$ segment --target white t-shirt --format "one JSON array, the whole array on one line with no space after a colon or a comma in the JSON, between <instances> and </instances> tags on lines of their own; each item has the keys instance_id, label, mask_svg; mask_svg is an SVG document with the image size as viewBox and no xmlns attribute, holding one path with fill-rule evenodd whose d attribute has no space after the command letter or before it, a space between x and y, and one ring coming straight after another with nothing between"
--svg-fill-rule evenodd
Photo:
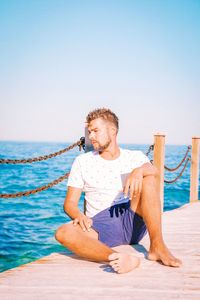
<instances>
[{"instance_id":1,"label":"white t-shirt","mask_svg":"<svg viewBox=\"0 0 200 300\"><path fill-rule=\"evenodd\" d=\"M78 156L73 163L67 185L70 186L80 188L85 192L86 206L86 216L91 217L114 204L118 203L127 202L129 198L124 198L123 189L128 174L135 168L139 167L145 163L149 162L149 158L140 151L134 151L120 148L120 156L114 160L106 160L101 157L97 151L91 151Z\"/></svg>"}]
</instances>

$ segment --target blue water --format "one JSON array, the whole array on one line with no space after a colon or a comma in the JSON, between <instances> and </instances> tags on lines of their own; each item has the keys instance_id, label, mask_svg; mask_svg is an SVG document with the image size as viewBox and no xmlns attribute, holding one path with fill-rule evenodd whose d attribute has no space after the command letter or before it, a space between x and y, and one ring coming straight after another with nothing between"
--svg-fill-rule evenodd
<instances>
[{"instance_id":1,"label":"blue water","mask_svg":"<svg viewBox=\"0 0 200 300\"><path fill-rule=\"evenodd\" d=\"M54 237L55 230L62 224L70 220L63 211L63 204L66 193L66 187L67 180L50 189L31 196L13 199L0 199L0 272L34 260L54 252L58 252L66 250L58 244ZM0 165L0 193L13 193L20 191L29 190L48 183L69 171L74 158L81 152L76 148L60 156L41 162L23 165ZM41 155L52 153L64 148L69 145L58 143L0 142L0 157L15 159L34 157ZM183 175L175 184L165 184L164 210L170 210L178 207L188 202L189 198L189 165ZM176 166L184 156L187 146L166 146L166 165L170 167ZM146 152L149 145L120 145L129 149L137 149ZM175 177L177 173L166 173L166 179L171 179ZM82 209L83 205L83 196L78 206Z\"/></svg>"}]
</instances>

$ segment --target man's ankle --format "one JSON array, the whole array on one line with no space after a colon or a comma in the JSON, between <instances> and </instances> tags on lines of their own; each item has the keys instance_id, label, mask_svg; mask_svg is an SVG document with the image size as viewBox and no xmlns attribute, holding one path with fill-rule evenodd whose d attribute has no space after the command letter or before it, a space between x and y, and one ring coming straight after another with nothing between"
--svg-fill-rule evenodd
<instances>
[{"instance_id":1,"label":"man's ankle","mask_svg":"<svg viewBox=\"0 0 200 300\"><path fill-rule=\"evenodd\" d=\"M157 247L161 245L165 245L164 241L162 237L158 237L151 239L150 244L150 248L153 247Z\"/></svg>"}]
</instances>

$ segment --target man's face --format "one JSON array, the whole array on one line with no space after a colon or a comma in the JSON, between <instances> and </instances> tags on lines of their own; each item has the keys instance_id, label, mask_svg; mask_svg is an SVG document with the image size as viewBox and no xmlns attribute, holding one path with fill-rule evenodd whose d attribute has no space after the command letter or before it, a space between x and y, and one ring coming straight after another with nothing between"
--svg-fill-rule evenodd
<instances>
[{"instance_id":1,"label":"man's face","mask_svg":"<svg viewBox=\"0 0 200 300\"><path fill-rule=\"evenodd\" d=\"M89 123L88 128L89 138L95 150L100 151L107 149L111 142L111 129L113 126L108 122L107 122L100 118L97 118Z\"/></svg>"}]
</instances>

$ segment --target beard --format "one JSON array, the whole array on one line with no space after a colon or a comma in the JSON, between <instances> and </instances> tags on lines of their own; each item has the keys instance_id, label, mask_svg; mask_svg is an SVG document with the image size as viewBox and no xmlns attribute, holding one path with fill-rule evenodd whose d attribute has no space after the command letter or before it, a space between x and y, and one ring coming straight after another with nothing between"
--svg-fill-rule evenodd
<instances>
[{"instance_id":1,"label":"beard","mask_svg":"<svg viewBox=\"0 0 200 300\"><path fill-rule=\"evenodd\" d=\"M102 152L107 149L111 142L110 138L105 144L101 144L98 142L96 142L95 147L93 144L94 149L97 151Z\"/></svg>"}]
</instances>

